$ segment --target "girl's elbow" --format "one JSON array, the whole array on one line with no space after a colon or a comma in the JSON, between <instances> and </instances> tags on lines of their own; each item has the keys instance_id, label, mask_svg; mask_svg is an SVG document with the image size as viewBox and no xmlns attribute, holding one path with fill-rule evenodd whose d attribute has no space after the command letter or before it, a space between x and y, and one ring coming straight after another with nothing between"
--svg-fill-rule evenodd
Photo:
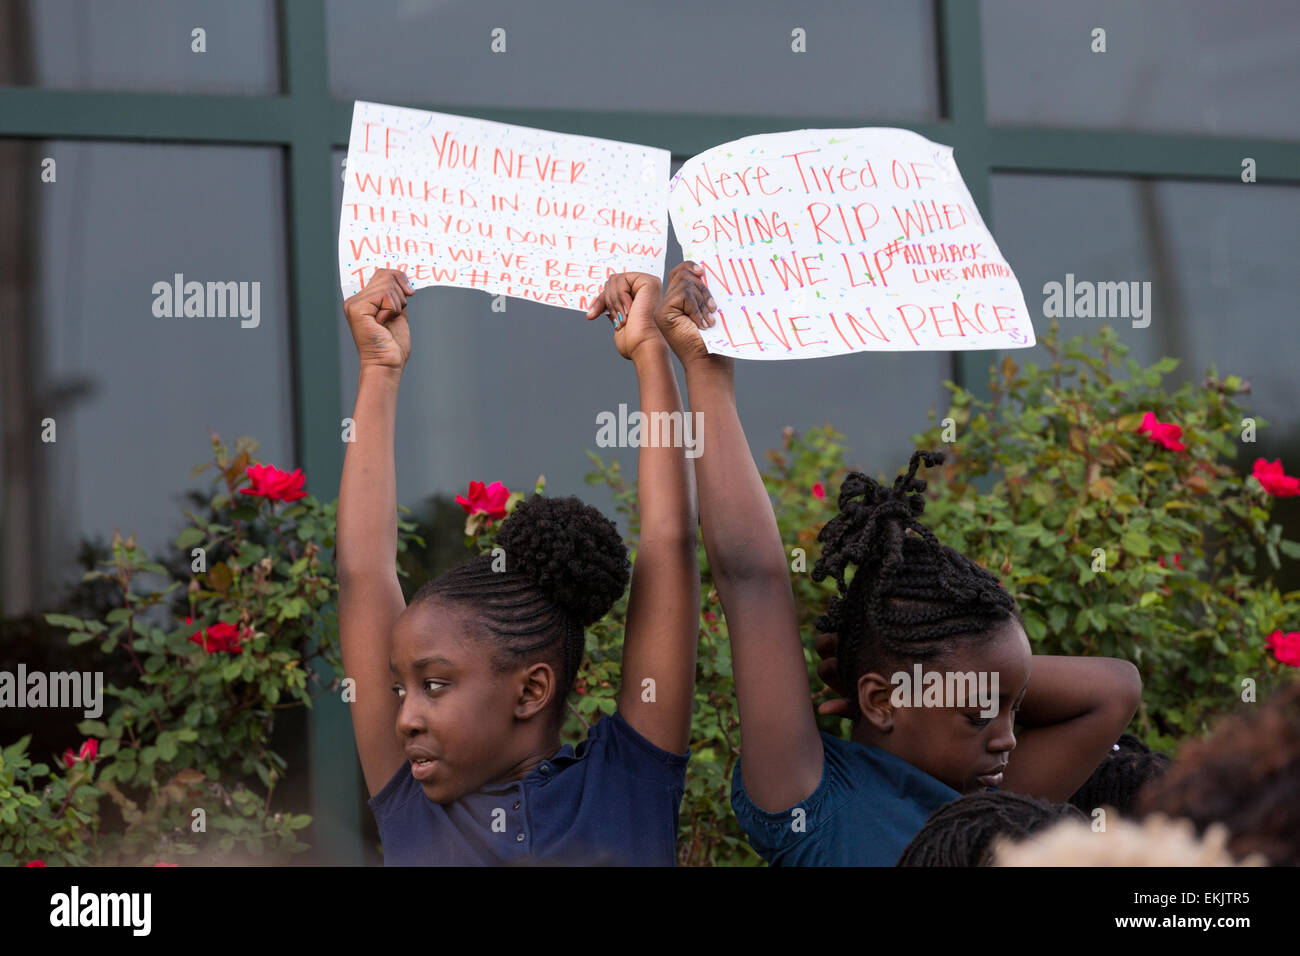
<instances>
[{"instance_id":1,"label":"girl's elbow","mask_svg":"<svg viewBox=\"0 0 1300 956\"><path fill-rule=\"evenodd\" d=\"M1122 710L1125 715L1124 722L1126 726L1140 704L1143 686L1139 670L1132 662L1114 658L1112 666L1114 671L1113 684L1113 698L1118 710Z\"/></svg>"}]
</instances>

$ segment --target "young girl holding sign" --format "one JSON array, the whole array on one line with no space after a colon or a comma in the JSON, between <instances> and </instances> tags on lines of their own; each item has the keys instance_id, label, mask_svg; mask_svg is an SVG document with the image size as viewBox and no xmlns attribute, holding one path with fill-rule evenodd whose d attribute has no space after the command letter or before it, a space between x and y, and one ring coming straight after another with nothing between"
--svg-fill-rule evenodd
<instances>
[{"instance_id":1,"label":"young girl holding sign","mask_svg":"<svg viewBox=\"0 0 1300 956\"><path fill-rule=\"evenodd\" d=\"M713 325L713 303L698 266L687 261L673 270L659 315L660 327L685 368L692 407L709 424L709 447L696 463L704 543L730 632L742 736L742 754L733 779L732 807L756 850L772 864L892 865L932 811L964 794L997 786L1060 803L1070 796L1096 767L1136 710L1141 686L1136 668L1124 660L1032 656L1014 601L993 575L938 540L918 519L925 508L925 482L915 477L918 465L942 462L942 455L918 451L890 490L857 472L847 477L839 495L840 512L818 534L825 546L813 578L834 577L840 590L817 625L839 639L828 644L856 713L851 742L817 731L784 546L736 411L733 359L708 353L697 329ZM911 677L917 663L929 672L981 673L998 690L996 712L974 701L917 707L911 698L895 705L898 673ZM1024 729L1012 732L1017 711Z\"/></svg>"},{"instance_id":2,"label":"young girl holding sign","mask_svg":"<svg viewBox=\"0 0 1300 956\"><path fill-rule=\"evenodd\" d=\"M577 499L531 498L520 503L498 531L505 569L490 554L475 558L423 586L406 606L396 573L397 511L393 444L398 382L411 348L405 305L413 290L404 273L382 269L344 308L362 364L354 415L356 440L347 447L338 510L339 619L344 666L357 691L351 710L359 755L388 865L556 862L672 865L687 760L699 609L699 581L695 558L696 511L692 472L681 448L641 446L638 459L641 544L632 578L623 651L623 683L616 712L595 724L577 748L559 743L566 702L584 651L584 628L607 613L628 585L627 552L613 523ZM636 367L643 413L682 411L669 352L654 323L661 283L649 274L629 273L609 277L587 318L607 312L615 319L615 346Z\"/></svg>"}]
</instances>

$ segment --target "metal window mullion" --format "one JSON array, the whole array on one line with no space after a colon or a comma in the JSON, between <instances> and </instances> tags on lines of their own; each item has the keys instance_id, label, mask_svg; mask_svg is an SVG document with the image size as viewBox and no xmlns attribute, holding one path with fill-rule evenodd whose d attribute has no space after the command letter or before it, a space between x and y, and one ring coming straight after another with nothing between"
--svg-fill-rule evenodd
<instances>
[{"instance_id":1,"label":"metal window mullion","mask_svg":"<svg viewBox=\"0 0 1300 956\"><path fill-rule=\"evenodd\" d=\"M286 162L291 305L295 432L299 457L311 491L323 501L336 497L343 463L341 365L335 296L338 280L332 201L331 119L333 106L329 91L325 13L323 2L308 3L286 0L280 6L283 76L291 113ZM317 862L358 866L364 861L359 797L361 782L349 709L339 695L328 691L317 697L308 722L313 832L311 841Z\"/></svg>"}]
</instances>

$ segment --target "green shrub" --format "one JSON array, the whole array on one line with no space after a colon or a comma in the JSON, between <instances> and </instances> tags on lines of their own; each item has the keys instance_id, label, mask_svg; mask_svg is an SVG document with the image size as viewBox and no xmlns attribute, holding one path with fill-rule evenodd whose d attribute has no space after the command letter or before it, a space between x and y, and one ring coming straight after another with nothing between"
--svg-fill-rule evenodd
<instances>
[{"instance_id":1,"label":"green shrub","mask_svg":"<svg viewBox=\"0 0 1300 956\"><path fill-rule=\"evenodd\" d=\"M1235 375L1220 379L1213 367L1204 383L1167 392L1161 380L1179 364L1166 357L1147 370L1126 359L1126 378L1116 378L1116 365L1130 353L1108 326L1086 342L1079 336L1062 345L1055 321L1041 343L1054 360L1046 367L1018 366L1009 356L990 374L990 401L950 384L956 441L945 447L942 421L914 438L919 447L950 448L952 455L934 476L926 519L942 541L984 563L1018 599L1035 653L1121 657L1137 664L1145 685L1135 731L1157 748L1170 749L1177 737L1205 733L1212 718L1233 708L1252 687L1261 699L1293 670L1275 659L1264 644L1269 633L1295 625L1289 605L1300 593L1283 594L1256 567L1260 550L1277 571L1281 555L1300 558L1300 545L1282 538L1282 527L1269 519L1274 497L1234 466L1246 415L1236 399L1244 384ZM1137 430L1147 412L1181 427L1185 451L1171 451ZM993 478L991 493L980 494L974 483Z\"/></svg>"},{"instance_id":2,"label":"green shrub","mask_svg":"<svg viewBox=\"0 0 1300 956\"><path fill-rule=\"evenodd\" d=\"M47 622L67 630L69 644L96 643L105 663L124 653L132 663L133 682L103 688L110 700L103 719L79 721L78 729L99 746L94 758L35 763L26 753L29 736L4 749L0 765L0 864L24 864L36 858L50 865L164 863L202 852L205 860L230 855L288 854L308 849L297 834L311 823L311 816L273 810L274 792L288 768L269 745L276 711L311 705L312 697L338 686L342 673L336 618L336 576L332 561L336 503L322 504L312 494L299 498L279 487L263 495L243 493L257 442L240 438L232 458L214 434L213 453L217 477L207 516L194 516L173 544L185 557L180 572L153 561L130 539L114 534L111 560L85 577L113 584L119 604L100 619L48 613ZM180 593L188 613L182 619L172 601ZM415 536L401 534L401 548Z\"/></svg>"}]
</instances>

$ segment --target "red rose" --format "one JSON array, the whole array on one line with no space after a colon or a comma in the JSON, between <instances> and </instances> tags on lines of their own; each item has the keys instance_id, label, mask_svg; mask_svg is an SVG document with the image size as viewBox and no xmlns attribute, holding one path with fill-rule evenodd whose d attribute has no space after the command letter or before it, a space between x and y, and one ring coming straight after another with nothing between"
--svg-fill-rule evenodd
<instances>
[{"instance_id":1,"label":"red rose","mask_svg":"<svg viewBox=\"0 0 1300 956\"><path fill-rule=\"evenodd\" d=\"M66 768L70 768L77 762L85 760L93 762L97 758L98 748L98 741L94 738L90 738L83 742L77 755L73 756L73 751L69 748L65 750L64 759Z\"/></svg>"},{"instance_id":2,"label":"red rose","mask_svg":"<svg viewBox=\"0 0 1300 956\"><path fill-rule=\"evenodd\" d=\"M824 487L821 482L816 482L812 487L812 493L814 497L820 500L825 499L826 495Z\"/></svg>"},{"instance_id":3,"label":"red rose","mask_svg":"<svg viewBox=\"0 0 1300 956\"><path fill-rule=\"evenodd\" d=\"M46 867L46 865L43 861L39 860L33 860L24 865L27 867Z\"/></svg>"},{"instance_id":4,"label":"red rose","mask_svg":"<svg viewBox=\"0 0 1300 956\"><path fill-rule=\"evenodd\" d=\"M1174 560L1174 565L1180 570L1185 570L1181 562L1181 554L1178 553L1173 556ZM1166 567L1164 556L1158 558L1158 565L1161 567Z\"/></svg>"},{"instance_id":5,"label":"red rose","mask_svg":"<svg viewBox=\"0 0 1300 956\"><path fill-rule=\"evenodd\" d=\"M1180 440L1182 431L1181 427L1172 423L1160 423L1152 412L1146 412L1137 433L1148 435L1151 441L1158 443L1168 450L1175 451L1184 451L1186 447Z\"/></svg>"},{"instance_id":6,"label":"red rose","mask_svg":"<svg viewBox=\"0 0 1300 956\"><path fill-rule=\"evenodd\" d=\"M485 487L482 482L470 481L467 491L467 496L457 495L455 501L470 515L483 513L491 520L497 520L506 517L506 502L511 493L502 482L496 481Z\"/></svg>"},{"instance_id":7,"label":"red rose","mask_svg":"<svg viewBox=\"0 0 1300 956\"><path fill-rule=\"evenodd\" d=\"M1279 458L1271 463L1262 458L1257 458L1254 463L1252 474L1268 492L1276 496L1283 497L1300 495L1300 478L1285 475Z\"/></svg>"},{"instance_id":8,"label":"red rose","mask_svg":"<svg viewBox=\"0 0 1300 956\"><path fill-rule=\"evenodd\" d=\"M1282 630L1278 629L1268 636L1267 643L1278 662L1294 667L1300 667L1300 632L1292 632L1284 634Z\"/></svg>"},{"instance_id":9,"label":"red rose","mask_svg":"<svg viewBox=\"0 0 1300 956\"><path fill-rule=\"evenodd\" d=\"M251 481L251 486L240 489L240 493L264 497L270 500L290 502L305 497L307 493L303 489L305 478L300 468L288 473L270 465L256 464L247 467L246 472Z\"/></svg>"},{"instance_id":10,"label":"red rose","mask_svg":"<svg viewBox=\"0 0 1300 956\"><path fill-rule=\"evenodd\" d=\"M239 629L233 625L223 622L219 622L206 628L203 634L196 632L189 638L190 642L198 644L208 653L225 652L236 654L242 653L242 647L240 643L241 635ZM191 623L188 617L185 622Z\"/></svg>"},{"instance_id":11,"label":"red rose","mask_svg":"<svg viewBox=\"0 0 1300 956\"><path fill-rule=\"evenodd\" d=\"M157 862L152 866L157 867L177 867L180 865L173 863L161 862Z\"/></svg>"}]
</instances>

